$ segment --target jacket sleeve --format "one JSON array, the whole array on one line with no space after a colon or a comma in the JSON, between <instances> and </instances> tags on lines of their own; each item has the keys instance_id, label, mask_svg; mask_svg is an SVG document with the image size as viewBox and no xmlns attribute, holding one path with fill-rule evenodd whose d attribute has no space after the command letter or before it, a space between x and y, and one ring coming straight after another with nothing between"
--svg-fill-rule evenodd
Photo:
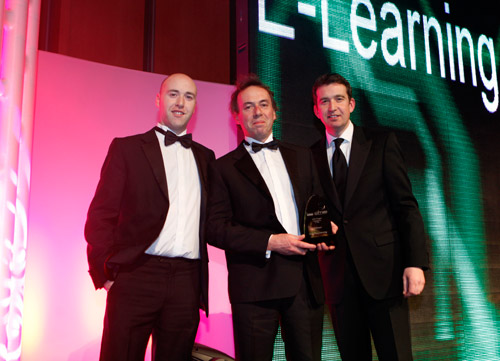
<instances>
[{"instance_id":1,"label":"jacket sleeve","mask_svg":"<svg viewBox=\"0 0 500 361\"><path fill-rule=\"evenodd\" d=\"M242 216L236 219L235 214L244 214L245 210L239 209L237 210L233 209L233 202L231 197L238 197L240 194L232 194L227 182L233 181L237 183L237 179L230 180L223 176L223 172L219 169L220 163L216 161L210 164L208 172L208 176L210 187L208 207L207 236L208 243L214 246L230 252L239 253L264 258L268 243L269 238L272 232L263 228L259 228L252 224L245 224Z\"/></svg>"},{"instance_id":2,"label":"jacket sleeve","mask_svg":"<svg viewBox=\"0 0 500 361\"><path fill-rule=\"evenodd\" d=\"M429 267L428 255L426 247L426 239L423 220L419 210L417 201L413 194L410 180L408 176L402 152L396 137L394 133L389 133L385 146L384 167L384 176L386 187L389 197L393 214L396 220L403 248L403 267L420 267L425 270Z\"/></svg>"},{"instance_id":3,"label":"jacket sleeve","mask_svg":"<svg viewBox=\"0 0 500 361\"><path fill-rule=\"evenodd\" d=\"M110 146L100 174L100 179L93 199L90 205L85 226L85 236L87 243L87 252L89 267L89 272L94 284L95 288L101 288L108 279L108 277L105 272L105 261L110 254L114 241L113 241L119 218L122 197L126 181L126 166L120 146L119 139L114 139Z\"/></svg>"}]
</instances>

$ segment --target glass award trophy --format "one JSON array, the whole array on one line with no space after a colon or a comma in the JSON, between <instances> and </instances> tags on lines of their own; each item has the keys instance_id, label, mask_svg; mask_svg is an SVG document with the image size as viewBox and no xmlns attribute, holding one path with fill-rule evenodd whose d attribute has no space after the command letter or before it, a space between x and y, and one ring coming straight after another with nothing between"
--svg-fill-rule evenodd
<instances>
[{"instance_id":1,"label":"glass award trophy","mask_svg":"<svg viewBox=\"0 0 500 361\"><path fill-rule=\"evenodd\" d=\"M334 245L334 240L330 220L325 202L323 198L317 195L312 195L307 202L304 217L304 223L305 241L316 244L324 242L328 245Z\"/></svg>"}]
</instances>

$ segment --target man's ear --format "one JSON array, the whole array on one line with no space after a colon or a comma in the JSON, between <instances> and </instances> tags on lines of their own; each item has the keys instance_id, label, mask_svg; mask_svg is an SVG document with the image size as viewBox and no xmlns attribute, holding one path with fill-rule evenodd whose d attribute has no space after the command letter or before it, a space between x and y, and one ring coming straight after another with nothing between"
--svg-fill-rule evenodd
<instances>
[{"instance_id":1,"label":"man's ear","mask_svg":"<svg viewBox=\"0 0 500 361\"><path fill-rule=\"evenodd\" d=\"M314 105L313 108L314 113L317 118L320 118L318 109L317 105Z\"/></svg>"},{"instance_id":2,"label":"man's ear","mask_svg":"<svg viewBox=\"0 0 500 361\"><path fill-rule=\"evenodd\" d=\"M232 116L236 124L241 126L241 124L239 120L238 114L236 113L232 113Z\"/></svg>"},{"instance_id":3,"label":"man's ear","mask_svg":"<svg viewBox=\"0 0 500 361\"><path fill-rule=\"evenodd\" d=\"M350 112L353 112L355 108L356 103L354 98L351 98L350 101Z\"/></svg>"},{"instance_id":4,"label":"man's ear","mask_svg":"<svg viewBox=\"0 0 500 361\"><path fill-rule=\"evenodd\" d=\"M155 103L158 108L159 108L160 102L160 97L161 97L160 93L157 93L155 100Z\"/></svg>"}]
</instances>

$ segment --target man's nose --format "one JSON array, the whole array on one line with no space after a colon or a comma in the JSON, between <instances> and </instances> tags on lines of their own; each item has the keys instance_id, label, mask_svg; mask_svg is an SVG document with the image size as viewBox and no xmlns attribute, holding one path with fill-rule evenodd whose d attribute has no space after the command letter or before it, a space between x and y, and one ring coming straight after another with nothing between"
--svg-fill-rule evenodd
<instances>
[{"instance_id":1,"label":"man's nose","mask_svg":"<svg viewBox=\"0 0 500 361\"><path fill-rule=\"evenodd\" d=\"M329 111L333 111L336 110L336 105L334 101L332 100L329 101L328 109Z\"/></svg>"},{"instance_id":2,"label":"man's nose","mask_svg":"<svg viewBox=\"0 0 500 361\"><path fill-rule=\"evenodd\" d=\"M176 105L181 108L184 106L184 98L181 96L180 95L177 99Z\"/></svg>"}]
</instances>

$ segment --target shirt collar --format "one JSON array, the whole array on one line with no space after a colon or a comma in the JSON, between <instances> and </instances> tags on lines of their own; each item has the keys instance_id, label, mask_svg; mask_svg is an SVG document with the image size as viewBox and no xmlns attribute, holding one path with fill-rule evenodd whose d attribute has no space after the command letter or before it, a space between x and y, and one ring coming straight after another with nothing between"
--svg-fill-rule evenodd
<instances>
[{"instance_id":1,"label":"shirt collar","mask_svg":"<svg viewBox=\"0 0 500 361\"><path fill-rule=\"evenodd\" d=\"M266 138L264 142L262 142L250 137L245 137L245 140L250 144L254 143L253 142L262 144L267 143L273 140L273 134L271 133L268 138Z\"/></svg>"},{"instance_id":2,"label":"shirt collar","mask_svg":"<svg viewBox=\"0 0 500 361\"><path fill-rule=\"evenodd\" d=\"M334 140L340 137L344 139L346 141L350 143L352 142L354 127L353 123L349 120L349 123L346 129L337 137L335 137L330 134L326 131L325 130L326 135L327 147L331 145Z\"/></svg>"}]
</instances>

